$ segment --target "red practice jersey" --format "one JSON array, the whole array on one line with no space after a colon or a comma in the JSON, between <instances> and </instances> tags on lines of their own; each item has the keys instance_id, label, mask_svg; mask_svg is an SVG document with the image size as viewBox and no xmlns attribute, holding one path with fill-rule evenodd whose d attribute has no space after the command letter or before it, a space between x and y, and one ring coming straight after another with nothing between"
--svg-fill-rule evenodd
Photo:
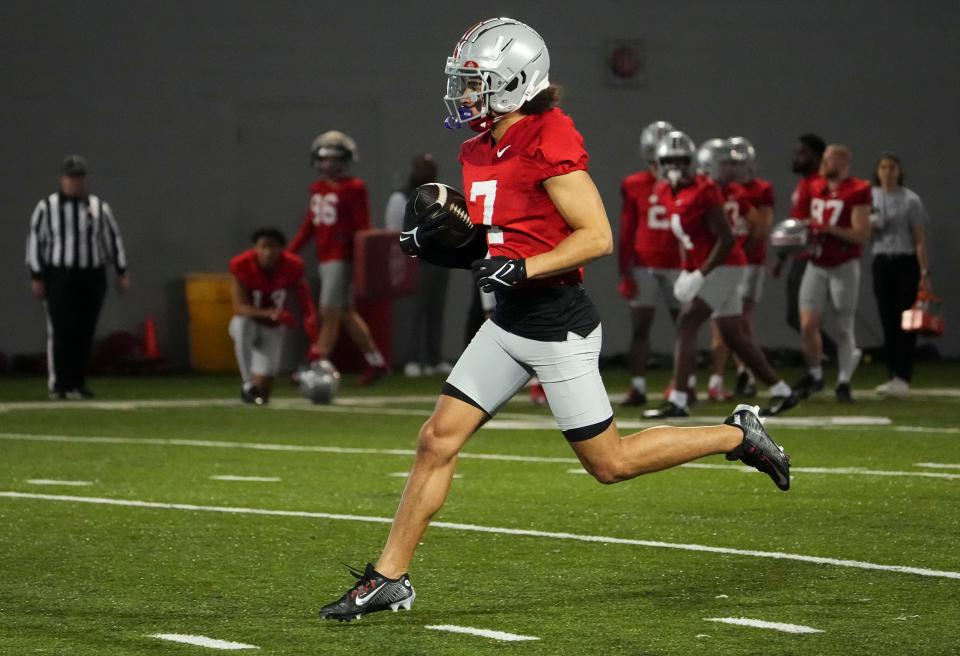
<instances>
[{"instance_id":1,"label":"red practice jersey","mask_svg":"<svg viewBox=\"0 0 960 656\"><path fill-rule=\"evenodd\" d=\"M772 209L775 204L774 188L769 181L759 178L754 178L748 182L743 183L739 186L743 189L749 203L756 208L768 207ZM766 257L767 240L761 240L749 248L742 245L749 264L764 264Z\"/></svg>"},{"instance_id":2,"label":"red practice jersey","mask_svg":"<svg viewBox=\"0 0 960 656\"><path fill-rule=\"evenodd\" d=\"M792 218L803 219L809 218L810 187L814 181L821 179L818 173L814 173L799 180L791 196L791 208L790 215Z\"/></svg>"},{"instance_id":3,"label":"red practice jersey","mask_svg":"<svg viewBox=\"0 0 960 656\"><path fill-rule=\"evenodd\" d=\"M706 216L707 211L714 206L724 207L724 199L714 182L704 175L697 175L693 184L675 191L667 181L661 181L654 187L655 204L663 207L663 215L669 218L672 232L682 248L684 270L691 271L698 269L704 264L717 239L710 228ZM726 258L721 264L732 266L743 266L746 262L743 252L735 243Z\"/></svg>"},{"instance_id":4,"label":"red practice jersey","mask_svg":"<svg viewBox=\"0 0 960 656\"><path fill-rule=\"evenodd\" d=\"M354 236L356 232L370 228L369 199L364 181L356 177L346 177L335 180L320 179L311 184L309 204L299 231L289 245L287 250L296 253L313 237L316 244L316 255L319 262L352 260Z\"/></svg>"},{"instance_id":5,"label":"red practice jersey","mask_svg":"<svg viewBox=\"0 0 960 656\"><path fill-rule=\"evenodd\" d=\"M288 294L291 290L297 294L298 302L304 317L313 317L314 308L309 289L304 278L304 265L298 256L288 252L282 252L273 270L267 271L261 268L254 249L249 249L232 258L229 265L230 271L238 283L250 293L252 305L260 309L285 309L287 302ZM256 317L257 322L278 325L266 318Z\"/></svg>"},{"instance_id":6,"label":"red practice jersey","mask_svg":"<svg viewBox=\"0 0 960 656\"><path fill-rule=\"evenodd\" d=\"M679 269L681 265L679 246L671 230L670 220L663 205L652 203L653 191L657 181L656 176L648 171L641 171L626 177L621 186L623 206L621 216L619 255L618 261L621 274L627 273L632 266L669 269Z\"/></svg>"},{"instance_id":7,"label":"red practice jersey","mask_svg":"<svg viewBox=\"0 0 960 656\"><path fill-rule=\"evenodd\" d=\"M557 210L542 184L548 178L587 169L588 155L584 148L583 139L570 118L559 109L555 108L540 114L526 116L511 126L497 143L489 130L465 142L461 148L459 158L462 168L464 191L471 220L475 225L487 227L487 236L490 255L514 258L528 258L551 250L573 232ZM583 277L582 269L535 282L548 285L581 283Z\"/></svg>"},{"instance_id":8,"label":"red practice jersey","mask_svg":"<svg viewBox=\"0 0 960 656\"><path fill-rule=\"evenodd\" d=\"M812 221L822 224L848 228L852 226L852 211L855 206L872 204L871 182L851 176L840 182L835 189L830 189L826 179L820 178L810 185L809 215ZM863 247L842 240L832 235L821 235L814 251L812 261L820 267L834 267L861 256Z\"/></svg>"}]
</instances>

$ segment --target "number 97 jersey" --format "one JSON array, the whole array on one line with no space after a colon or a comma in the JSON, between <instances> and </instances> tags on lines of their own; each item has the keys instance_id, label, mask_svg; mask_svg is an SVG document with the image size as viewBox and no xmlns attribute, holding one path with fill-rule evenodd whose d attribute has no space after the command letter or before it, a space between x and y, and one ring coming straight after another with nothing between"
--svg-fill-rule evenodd
<instances>
[{"instance_id":1,"label":"number 97 jersey","mask_svg":"<svg viewBox=\"0 0 960 656\"><path fill-rule=\"evenodd\" d=\"M514 258L527 258L552 250L572 232L546 192L543 183L548 178L587 169L588 157L583 144L583 139L568 116L556 107L540 114L529 115L510 126L497 143L489 130L463 143L459 158L462 168L465 198L472 223L486 227L490 255ZM582 280L582 269L544 280L543 284L579 284Z\"/></svg>"}]
</instances>

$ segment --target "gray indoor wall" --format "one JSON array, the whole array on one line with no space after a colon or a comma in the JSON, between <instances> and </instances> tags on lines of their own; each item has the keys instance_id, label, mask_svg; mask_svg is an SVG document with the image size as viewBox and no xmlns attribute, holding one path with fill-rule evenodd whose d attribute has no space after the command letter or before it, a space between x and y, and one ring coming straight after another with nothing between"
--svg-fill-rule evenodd
<instances>
[{"instance_id":1,"label":"gray indoor wall","mask_svg":"<svg viewBox=\"0 0 960 656\"><path fill-rule=\"evenodd\" d=\"M4 155L0 160L0 210L2 217L0 307L5 308L0 352L38 352L44 348L43 311L30 295L22 260L28 217L37 200L55 189L58 163L67 152L82 152L91 161L91 188L112 203L129 250L132 291L126 299L108 298L99 330L135 329L147 314L156 314L164 353L176 364L186 363L187 334L181 284L184 272L221 270L257 224L276 224L293 234L305 206L308 142L316 132L336 127L355 135L362 155L355 171L369 182L375 220L413 152L433 151L445 181L458 185L455 155L463 134L442 129L443 63L460 32L485 15L510 15L537 26L551 47L553 80L565 86L565 106L586 138L593 174L615 227L619 220L619 180L640 165L635 148L641 125L664 117L700 139L744 133L759 148L761 173L776 184L779 216L784 214L795 178L789 173L790 150L797 134L813 130L854 149L856 174L867 175L878 152L891 148L903 156L910 185L924 198L933 217L931 255L936 290L948 299L958 299L956 157L960 150L960 51L956 42L960 13L958 2L798 2L552 2L394 4L366 2L33 2L8 0L0 4L0 122ZM586 283L605 320L605 353L623 352L628 339L628 313L616 293L615 258L590 265ZM615 38L646 40L648 84L632 90L604 85L603 43ZM782 282L769 285L759 329L765 344L795 346L798 340L783 324ZM446 351L452 358L459 350L469 282L462 271L451 281ZM868 274L863 285L858 333L863 344L877 343L878 323ZM943 352L960 355L960 303L946 304L950 334L938 343ZM662 321L655 332L656 350L668 351L671 334Z\"/></svg>"}]
</instances>

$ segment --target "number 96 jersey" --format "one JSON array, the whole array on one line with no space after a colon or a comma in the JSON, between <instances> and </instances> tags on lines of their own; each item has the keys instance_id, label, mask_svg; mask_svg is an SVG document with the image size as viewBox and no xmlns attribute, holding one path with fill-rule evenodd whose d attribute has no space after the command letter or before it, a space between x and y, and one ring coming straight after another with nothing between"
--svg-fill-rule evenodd
<instances>
[{"instance_id":1,"label":"number 96 jersey","mask_svg":"<svg viewBox=\"0 0 960 656\"><path fill-rule=\"evenodd\" d=\"M570 118L559 109L553 108L543 113L526 116L509 127L499 142L495 142L489 130L467 141L462 145L459 158L463 174L464 192L472 224L486 227L490 256L505 256L511 258L527 258L552 250L572 232L543 187L544 179L587 169L588 156L584 148L583 139ZM582 270L563 274L540 282L548 285L577 284L582 281Z\"/></svg>"}]
</instances>

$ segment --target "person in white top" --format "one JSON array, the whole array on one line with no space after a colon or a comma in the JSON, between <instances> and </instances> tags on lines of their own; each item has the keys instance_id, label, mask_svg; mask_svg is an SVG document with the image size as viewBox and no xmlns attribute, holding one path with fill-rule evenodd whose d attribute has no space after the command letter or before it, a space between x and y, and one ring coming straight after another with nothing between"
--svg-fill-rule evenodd
<instances>
[{"instance_id":1,"label":"person in white top","mask_svg":"<svg viewBox=\"0 0 960 656\"><path fill-rule=\"evenodd\" d=\"M907 396L912 378L916 333L904 332L901 327L901 313L912 306L920 290L932 291L926 245L926 226L930 221L922 200L915 192L903 186L904 176L901 161L894 153L882 153L874 171L871 220L872 228L873 284L884 335L884 348L889 376L889 380L876 388L879 393L890 396Z\"/></svg>"}]
</instances>

